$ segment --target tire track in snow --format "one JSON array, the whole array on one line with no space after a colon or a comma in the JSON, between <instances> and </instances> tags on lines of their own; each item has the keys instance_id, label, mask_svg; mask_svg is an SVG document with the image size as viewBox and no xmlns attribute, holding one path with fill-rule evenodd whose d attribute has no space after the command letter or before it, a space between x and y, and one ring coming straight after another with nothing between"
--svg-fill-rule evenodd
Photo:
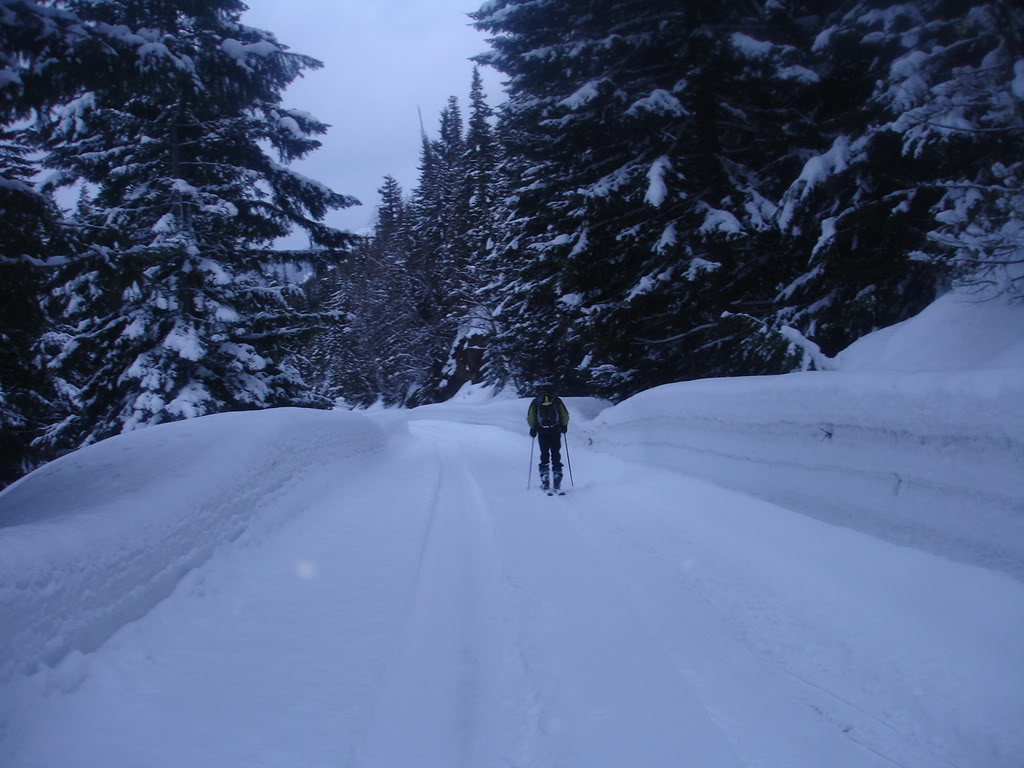
<instances>
[{"instance_id":1,"label":"tire track in snow","mask_svg":"<svg viewBox=\"0 0 1024 768\"><path fill-rule=\"evenodd\" d=\"M514 655L509 654L500 568L486 514L487 498L475 477L466 469L458 446L447 445L443 436L427 434L438 475L435 492L427 504L430 521L423 538L415 584L400 648L382 686L370 727L350 764L355 768L403 768L428 761L432 764L468 768L501 764L516 736L515 724L523 709ZM411 425L414 436L430 431L429 423Z\"/></svg>"},{"instance_id":2,"label":"tire track in snow","mask_svg":"<svg viewBox=\"0 0 1024 768\"><path fill-rule=\"evenodd\" d=\"M693 565L686 562L685 526L677 525L680 498L708 493L711 506L736 504L740 497L678 478L679 489L663 499L642 494L639 481L647 471L583 451L576 461L595 465L602 480L558 500L493 486L488 498L518 623L515 638L530 693L523 741L512 765L611 767L626 764L677 766L683 764L765 766L817 766L826 755L830 765L852 768L880 768L896 765L935 768L949 764L896 732L881 733L861 718L821 710L818 698L746 643L692 585ZM489 464L509 463L508 451L475 451L465 462L475 475L487 477ZM638 546L638 540L657 544L654 548ZM640 526L622 525L634 517Z\"/></svg>"},{"instance_id":3,"label":"tire track in snow","mask_svg":"<svg viewBox=\"0 0 1024 768\"><path fill-rule=\"evenodd\" d=\"M255 765L278 768L339 766L360 736L407 617L405 610L421 545L417 536L427 524L413 500L429 496L433 479L421 473L402 484L379 487L391 465L376 461L362 465L362 474L337 478L275 498L275 518L288 518L288 524L270 525L231 548L224 548L143 618L124 627L105 646L79 660L81 683L72 691L53 691L48 681L10 692L19 712L14 741L0 744L0 764L13 767L103 765L113 768L179 768L184 765Z\"/></svg>"},{"instance_id":4,"label":"tire track in snow","mask_svg":"<svg viewBox=\"0 0 1024 768\"><path fill-rule=\"evenodd\" d=\"M512 620L509 649L521 676L518 692L522 709L517 721L519 736L515 751L505 752L507 765L537 768L621 768L624 764L655 768L685 765L736 767L743 765L729 741L647 632L633 621L628 598L604 570L604 566L566 515L580 503L595 503L578 489L567 497L553 498L525 493L519 483L510 484L508 466L519 466L519 441L506 434L467 431L466 426L439 425L436 430L473 447L462 459L466 471L487 483L487 513L492 522L505 581L504 611Z\"/></svg>"}]
</instances>

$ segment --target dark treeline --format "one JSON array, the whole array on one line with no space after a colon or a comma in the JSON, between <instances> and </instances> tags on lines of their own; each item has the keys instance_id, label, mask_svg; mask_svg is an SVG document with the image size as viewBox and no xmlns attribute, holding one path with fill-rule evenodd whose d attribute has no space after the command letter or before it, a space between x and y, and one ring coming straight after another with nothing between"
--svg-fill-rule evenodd
<instances>
[{"instance_id":1,"label":"dark treeline","mask_svg":"<svg viewBox=\"0 0 1024 768\"><path fill-rule=\"evenodd\" d=\"M1024 56L1020 40L1024 11L1010 2L697 2L626 0L597 2L493 0L472 17L491 37L491 51L477 58L505 75L508 94L492 130L474 79L468 135L461 137L454 99L442 114L438 139L424 141L420 183L408 201L388 178L376 232L355 260L332 274L331 306L347 312L352 322L326 333L313 369L326 376L322 393L356 403L418 404L445 397L467 379L528 391L539 378L553 380L563 392L621 398L653 385L699 377L773 373L828 367L830 358L861 335L914 315L957 280L1020 297L1024 281L1024 154Z\"/></svg>"},{"instance_id":2,"label":"dark treeline","mask_svg":"<svg viewBox=\"0 0 1024 768\"><path fill-rule=\"evenodd\" d=\"M0 175L2 302L0 369L1 483L54 456L127 429L219 411L280 405L412 405L443 400L468 381L527 390L544 378L566 393L622 398L654 385L685 379L827 368L835 353L868 332L912 316L956 281L1018 297L1024 293L1024 10L1007 0L832 1L490 0L472 18L491 39L479 62L503 74L508 98L493 114L475 71L465 111L454 96L422 144L418 185L408 192L384 176L373 233L358 239L322 225L326 212L355 202L287 170L287 162L315 150L326 125L281 105L281 91L304 69L320 65L238 21L245 7L239 0L112 0L107 3L0 0ZM302 253L269 251L270 243L296 226L308 231L314 247ZM61 186L79 190L75 210L59 210L51 194Z\"/></svg>"}]
</instances>

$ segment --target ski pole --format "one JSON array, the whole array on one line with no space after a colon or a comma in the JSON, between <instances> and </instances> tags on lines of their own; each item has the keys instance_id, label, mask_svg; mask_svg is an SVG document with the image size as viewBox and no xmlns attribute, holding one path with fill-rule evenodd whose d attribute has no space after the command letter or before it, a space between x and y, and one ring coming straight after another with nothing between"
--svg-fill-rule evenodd
<instances>
[{"instance_id":1,"label":"ski pole","mask_svg":"<svg viewBox=\"0 0 1024 768\"><path fill-rule=\"evenodd\" d=\"M566 454L566 458L570 476L571 487L574 487L574 483L571 464L571 459L569 453L567 437L565 433L563 433L563 440L565 448Z\"/></svg>"},{"instance_id":2,"label":"ski pole","mask_svg":"<svg viewBox=\"0 0 1024 768\"><path fill-rule=\"evenodd\" d=\"M531 443L530 460L528 468L528 477L527 490L530 490L531 486L532 475L533 467L533 459L534 447L536 440L535 436L534 438L531 438Z\"/></svg>"}]
</instances>

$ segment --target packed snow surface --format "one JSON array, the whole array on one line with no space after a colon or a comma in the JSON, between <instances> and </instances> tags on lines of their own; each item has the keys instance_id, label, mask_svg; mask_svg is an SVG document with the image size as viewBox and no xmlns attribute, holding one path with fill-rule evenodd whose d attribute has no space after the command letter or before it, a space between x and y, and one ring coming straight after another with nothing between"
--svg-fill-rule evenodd
<instances>
[{"instance_id":1,"label":"packed snow surface","mask_svg":"<svg viewBox=\"0 0 1024 768\"><path fill-rule=\"evenodd\" d=\"M592 399L571 399L565 498L538 493L525 417L527 401L470 388L446 404L406 411L323 412L286 409L212 416L137 431L78 451L35 472L0 495L0 764L7 768L228 768L578 767L1019 768L1024 762L1024 486L1024 393L1011 338L963 321L961 305L948 302L904 325L881 332L840 356L840 371L677 384L648 391L614 407ZM1020 309L992 304L985 311L1020 329ZM947 349L962 344L958 364L922 326L944 327Z\"/></svg>"}]
</instances>

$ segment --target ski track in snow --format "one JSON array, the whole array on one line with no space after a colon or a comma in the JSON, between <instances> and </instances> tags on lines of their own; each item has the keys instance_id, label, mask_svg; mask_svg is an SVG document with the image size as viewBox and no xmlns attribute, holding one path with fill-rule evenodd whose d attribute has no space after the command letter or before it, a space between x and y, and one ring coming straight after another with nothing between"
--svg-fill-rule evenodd
<instances>
[{"instance_id":1,"label":"ski track in snow","mask_svg":"<svg viewBox=\"0 0 1024 768\"><path fill-rule=\"evenodd\" d=\"M629 463L570 444L579 486L560 498L525 492L526 439L499 427L419 417L391 434L389 451L362 460L363 472L330 481L327 467L314 474L322 493L269 535L241 535L186 575L171 594L89 654L72 653L54 669L15 679L1 692L0 764L8 768L252 766L258 768L624 768L769 768L1014 768L1024 749L1015 721L1024 710L1019 681L1019 581L822 523L676 473ZM300 497L294 488L273 501L283 509Z\"/></svg>"}]
</instances>

